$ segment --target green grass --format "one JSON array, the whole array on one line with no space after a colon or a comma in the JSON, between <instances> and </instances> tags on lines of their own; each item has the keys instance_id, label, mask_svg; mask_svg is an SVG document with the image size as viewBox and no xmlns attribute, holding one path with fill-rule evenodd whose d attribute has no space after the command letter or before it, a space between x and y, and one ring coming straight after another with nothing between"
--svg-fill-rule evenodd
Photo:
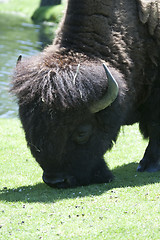
<instances>
[{"instance_id":1,"label":"green grass","mask_svg":"<svg viewBox=\"0 0 160 240\"><path fill-rule=\"evenodd\" d=\"M66 0L62 0L62 4L60 5L49 7L43 7L39 8L40 2L40 0L11 0L6 3L0 3L0 12L19 14L23 15L28 18L32 18L37 21L50 21L59 22L61 18L63 16L65 5L66 7Z\"/></svg>"},{"instance_id":2,"label":"green grass","mask_svg":"<svg viewBox=\"0 0 160 240\"><path fill-rule=\"evenodd\" d=\"M4 12L19 13L26 16L26 17L30 18L35 10L39 7L40 3L40 0L11 0L6 3L0 3L0 12Z\"/></svg>"},{"instance_id":3,"label":"green grass","mask_svg":"<svg viewBox=\"0 0 160 240\"><path fill-rule=\"evenodd\" d=\"M41 22L46 21L59 23L61 19L64 14L64 10L65 8L66 2L63 2L63 4L55 6L49 7L42 7L38 8L34 13L33 12L32 19L38 22Z\"/></svg>"},{"instance_id":4,"label":"green grass","mask_svg":"<svg viewBox=\"0 0 160 240\"><path fill-rule=\"evenodd\" d=\"M10 120L0 119L0 173L1 177L0 186L0 239L4 240L9 239L19 239L30 240L45 239L49 240L58 239L85 239L130 240L134 239L137 240L160 239L160 173L148 174L150 173L137 173L136 168L140 159L142 158L147 142L143 141L139 133L137 124L131 127L125 127L121 132L117 143L112 150L105 155L107 161L115 176L115 180L111 183L81 187L75 189L59 190L53 189L44 184L41 179L42 171L33 158L26 146L23 131L18 120L14 119Z\"/></svg>"},{"instance_id":5,"label":"green grass","mask_svg":"<svg viewBox=\"0 0 160 240\"><path fill-rule=\"evenodd\" d=\"M59 5L50 7L42 7L38 8L34 13L33 12L32 19L39 22L46 21L54 22L59 23L61 19L64 14L64 4L61 4L63 5Z\"/></svg>"}]
</instances>

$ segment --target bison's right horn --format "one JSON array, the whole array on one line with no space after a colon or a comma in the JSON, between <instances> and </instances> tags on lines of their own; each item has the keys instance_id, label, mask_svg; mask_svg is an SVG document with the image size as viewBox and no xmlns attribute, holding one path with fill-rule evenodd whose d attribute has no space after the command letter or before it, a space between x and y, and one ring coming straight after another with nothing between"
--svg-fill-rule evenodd
<instances>
[{"instance_id":1,"label":"bison's right horn","mask_svg":"<svg viewBox=\"0 0 160 240\"><path fill-rule=\"evenodd\" d=\"M115 100L118 94L119 89L118 84L114 78L105 64L103 62L103 66L105 70L107 76L108 82L108 87L107 92L102 99L95 103L90 107L90 111L93 113L96 113L108 107Z\"/></svg>"},{"instance_id":2,"label":"bison's right horn","mask_svg":"<svg viewBox=\"0 0 160 240\"><path fill-rule=\"evenodd\" d=\"M22 59L22 55L18 55L20 56L18 57L16 65L18 65L18 63L20 63Z\"/></svg>"}]
</instances>

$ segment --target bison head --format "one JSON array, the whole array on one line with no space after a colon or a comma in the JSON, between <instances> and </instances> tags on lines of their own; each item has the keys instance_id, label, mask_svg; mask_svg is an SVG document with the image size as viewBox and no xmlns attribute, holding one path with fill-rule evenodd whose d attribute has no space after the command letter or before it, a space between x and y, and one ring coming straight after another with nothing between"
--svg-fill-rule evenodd
<instances>
[{"instance_id":1,"label":"bison head","mask_svg":"<svg viewBox=\"0 0 160 240\"><path fill-rule=\"evenodd\" d=\"M48 58L47 54L40 57L18 62L14 78L12 91L18 96L19 110L20 118L24 129L27 142L31 150L32 154L43 170L43 179L45 183L52 187L64 188L95 183L102 183L111 181L113 177L112 174L104 162L103 156L107 149L111 148L113 143L116 139L121 125L121 113L119 96L122 95L121 88L118 93L118 85L114 78L105 65L98 61L86 59L77 62L77 57L74 58L69 56L65 57L60 55Z\"/></svg>"}]
</instances>

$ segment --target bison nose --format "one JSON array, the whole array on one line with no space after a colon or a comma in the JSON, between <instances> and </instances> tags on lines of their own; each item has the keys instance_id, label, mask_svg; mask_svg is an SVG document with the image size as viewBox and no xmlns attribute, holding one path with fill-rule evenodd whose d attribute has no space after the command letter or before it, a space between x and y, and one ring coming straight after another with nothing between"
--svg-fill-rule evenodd
<instances>
[{"instance_id":1,"label":"bison nose","mask_svg":"<svg viewBox=\"0 0 160 240\"><path fill-rule=\"evenodd\" d=\"M45 173L44 172L42 178L45 183L49 186L53 188L66 188L75 186L76 184L75 178L72 176L67 176L63 177L62 175L58 174L56 175L58 176L49 175Z\"/></svg>"},{"instance_id":2,"label":"bison nose","mask_svg":"<svg viewBox=\"0 0 160 240\"><path fill-rule=\"evenodd\" d=\"M48 185L52 187L53 187L57 184L62 183L66 180L65 179L59 175L55 176L50 175L45 173L44 172L42 177L44 182Z\"/></svg>"}]
</instances>

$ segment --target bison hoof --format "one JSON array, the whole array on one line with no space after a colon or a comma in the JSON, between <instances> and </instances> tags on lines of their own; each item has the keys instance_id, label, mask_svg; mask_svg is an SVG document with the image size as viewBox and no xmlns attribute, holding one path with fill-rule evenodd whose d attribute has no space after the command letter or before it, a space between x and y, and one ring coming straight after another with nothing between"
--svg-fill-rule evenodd
<instances>
[{"instance_id":1,"label":"bison hoof","mask_svg":"<svg viewBox=\"0 0 160 240\"><path fill-rule=\"evenodd\" d=\"M139 172L145 172L143 171L151 172L155 172L160 171L160 163L156 162L157 163L150 163L152 162L144 163L146 162L142 160L142 162L141 160L137 168L138 173Z\"/></svg>"}]
</instances>

